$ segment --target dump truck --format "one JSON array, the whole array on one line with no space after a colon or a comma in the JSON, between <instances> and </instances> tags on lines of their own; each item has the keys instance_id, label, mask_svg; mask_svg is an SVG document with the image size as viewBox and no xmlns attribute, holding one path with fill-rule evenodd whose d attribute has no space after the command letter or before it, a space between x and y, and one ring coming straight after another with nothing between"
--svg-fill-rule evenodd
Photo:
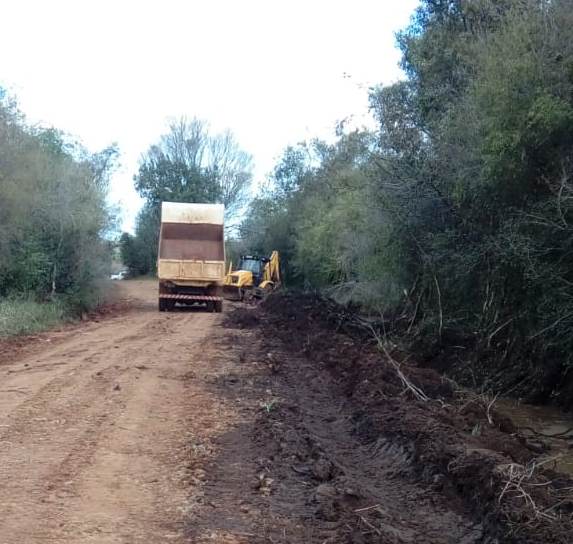
<instances>
[{"instance_id":1,"label":"dump truck","mask_svg":"<svg viewBox=\"0 0 573 544\"><path fill-rule=\"evenodd\" d=\"M224 219L224 205L209 204L162 202L157 271L159 282L159 311L171 311L176 304L191 305L202 305L215 312L221 312L223 308L222 292L225 276Z\"/></svg>"},{"instance_id":2,"label":"dump truck","mask_svg":"<svg viewBox=\"0 0 573 544\"><path fill-rule=\"evenodd\" d=\"M279 251L273 251L269 258L247 255L242 255L237 269L233 271L232 262L229 266L229 270L225 278L224 288L225 298L232 300L240 300L256 298L262 298L267 294L277 288L281 284Z\"/></svg>"}]
</instances>

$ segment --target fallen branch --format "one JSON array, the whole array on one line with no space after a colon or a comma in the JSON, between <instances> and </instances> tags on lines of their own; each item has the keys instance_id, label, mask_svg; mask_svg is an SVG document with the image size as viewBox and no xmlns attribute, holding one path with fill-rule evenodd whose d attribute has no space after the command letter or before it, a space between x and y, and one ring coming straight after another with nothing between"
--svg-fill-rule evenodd
<instances>
[{"instance_id":1,"label":"fallen branch","mask_svg":"<svg viewBox=\"0 0 573 544\"><path fill-rule=\"evenodd\" d=\"M378 509L380 506L380 504L376 504L371 506L358 509L355 509L354 512L356 513L360 513L368 511L375 509Z\"/></svg>"},{"instance_id":2,"label":"fallen branch","mask_svg":"<svg viewBox=\"0 0 573 544\"><path fill-rule=\"evenodd\" d=\"M358 515L359 520L368 528L373 531L379 536L381 536L382 532L372 524L366 520L365 516Z\"/></svg>"},{"instance_id":3,"label":"fallen branch","mask_svg":"<svg viewBox=\"0 0 573 544\"><path fill-rule=\"evenodd\" d=\"M339 327L343 321L350 323L353 326L364 331L369 331L372 336L375 340L379 348L385 355L389 363L392 365L404 387L408 390L419 400L426 402L431 400L423 391L423 390L411 382L401 370L401 366L391 355L386 346L387 342L377 332L372 323L351 312L341 311L337 304L327 300L327 308L331 315L335 316L338 321ZM385 321L382 317L381 323L384 330L384 337L386 337Z\"/></svg>"},{"instance_id":4,"label":"fallen branch","mask_svg":"<svg viewBox=\"0 0 573 544\"><path fill-rule=\"evenodd\" d=\"M440 322L439 327L439 336L440 340L442 339L443 323L443 310L442 305L441 292L438 280L436 276L437 275L434 275L434 279L436 287L438 297L439 313L439 318Z\"/></svg>"},{"instance_id":5,"label":"fallen branch","mask_svg":"<svg viewBox=\"0 0 573 544\"><path fill-rule=\"evenodd\" d=\"M523 426L518 428L524 430L528 430L536 435L541 436L547 438L551 438L564 440L568 440L573 438L573 427L571 427L566 430L562 432L552 434L548 434L538 431L533 428L529 426Z\"/></svg>"},{"instance_id":6,"label":"fallen branch","mask_svg":"<svg viewBox=\"0 0 573 544\"><path fill-rule=\"evenodd\" d=\"M553 520L557 517L539 509L530 494L524 489L524 480L531 480L536 467L535 462L527 467L515 463L511 463L500 468L500 472L507 478L507 480L498 498L498 503L500 506L505 495L512 491L524 499L525 503L532 509L536 517L544 517Z\"/></svg>"},{"instance_id":7,"label":"fallen branch","mask_svg":"<svg viewBox=\"0 0 573 544\"><path fill-rule=\"evenodd\" d=\"M533 481L537 470L542 466L556 460L560 457L558 456L546 459L540 462L534 461L525 466L515 463L511 463L498 467L498 471L503 477L507 479L503 488L498 497L498 504L501 504L504 497L513 492L517 498L522 498L526 504L532 511L536 518L552 521L559 519L559 515L554 512L560 505L569 500L573 500L573 496L561 497L554 505L543 509L538 506L528 489L549 485L553 482L537 482Z\"/></svg>"},{"instance_id":8,"label":"fallen branch","mask_svg":"<svg viewBox=\"0 0 573 544\"><path fill-rule=\"evenodd\" d=\"M486 410L486 414L489 424L493 426L494 422L490 412L492 408L498 397L499 393L496 393L494 397L488 405Z\"/></svg>"},{"instance_id":9,"label":"fallen branch","mask_svg":"<svg viewBox=\"0 0 573 544\"><path fill-rule=\"evenodd\" d=\"M405 388L411 391L417 399L426 402L431 400L423 391L423 390L411 382L400 369L400 365L391 355L381 338L372 326L369 327L377 343L379 348L383 351L386 356L388 361L394 368L398 376Z\"/></svg>"}]
</instances>

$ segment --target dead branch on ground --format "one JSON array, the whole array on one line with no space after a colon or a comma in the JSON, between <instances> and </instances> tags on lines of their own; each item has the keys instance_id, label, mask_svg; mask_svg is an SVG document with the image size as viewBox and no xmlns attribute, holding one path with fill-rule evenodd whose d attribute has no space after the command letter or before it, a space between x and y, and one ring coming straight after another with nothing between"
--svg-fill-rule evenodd
<instances>
[{"instance_id":1,"label":"dead branch on ground","mask_svg":"<svg viewBox=\"0 0 573 544\"><path fill-rule=\"evenodd\" d=\"M364 331L368 331L376 342L378 347L384 354L387 360L395 370L405 389L409 390L419 401L427 402L431 400L424 392L421 388L412 383L402 371L400 363L395 360L388 349L386 339L381 337L371 322L351 312L345 311L332 302L326 308L338 322L338 326L345 322L357 329ZM381 319L384 330L384 338L386 334L384 319Z\"/></svg>"},{"instance_id":2,"label":"dead branch on ground","mask_svg":"<svg viewBox=\"0 0 573 544\"><path fill-rule=\"evenodd\" d=\"M560 514L556 511L560 505L573 500L573 492L563 494L563 488L554 498L556 502L552 506L545 508L540 507L532 496L533 489L540 487L549 487L553 482L548 480L544 481L539 481L538 471L542 466L560 459L558 455L541 461L534 460L526 465L522 465L517 463L510 463L497 467L497 471L505 481L505 483L498 497L498 504L502 504L504 497L519 498L523 499L525 505L533 514L536 519L541 519L549 521L554 521L560 519Z\"/></svg>"}]
</instances>

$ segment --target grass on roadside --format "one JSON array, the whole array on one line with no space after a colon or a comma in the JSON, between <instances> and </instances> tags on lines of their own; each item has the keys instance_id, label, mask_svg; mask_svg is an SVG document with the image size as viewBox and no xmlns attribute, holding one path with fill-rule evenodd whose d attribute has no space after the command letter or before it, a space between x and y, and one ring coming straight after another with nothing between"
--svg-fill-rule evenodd
<instances>
[{"instance_id":1,"label":"grass on roadside","mask_svg":"<svg viewBox=\"0 0 573 544\"><path fill-rule=\"evenodd\" d=\"M40 302L31 295L10 296L6 298L0 298L0 339L5 337L38 333L82 317L88 312L117 300L120 294L117 284L108 280L100 280L95 283L91 289L58 295L52 300Z\"/></svg>"},{"instance_id":2,"label":"grass on roadside","mask_svg":"<svg viewBox=\"0 0 573 544\"><path fill-rule=\"evenodd\" d=\"M54 327L63 322L69 320L69 310L66 304L58 300L40 303L32 299L20 298L10 298L8 299L0 299L0 338L5 337L23 334L33 334Z\"/></svg>"}]
</instances>

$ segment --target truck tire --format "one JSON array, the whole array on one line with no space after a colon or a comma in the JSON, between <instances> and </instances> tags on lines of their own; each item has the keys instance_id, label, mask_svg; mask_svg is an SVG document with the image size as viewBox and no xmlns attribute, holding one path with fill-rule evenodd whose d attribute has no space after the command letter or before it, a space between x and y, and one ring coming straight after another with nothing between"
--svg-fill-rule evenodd
<instances>
[{"instance_id":1,"label":"truck tire","mask_svg":"<svg viewBox=\"0 0 573 544\"><path fill-rule=\"evenodd\" d=\"M218 313L221 313L223 310L223 301L221 300L214 302L214 311Z\"/></svg>"},{"instance_id":2,"label":"truck tire","mask_svg":"<svg viewBox=\"0 0 573 544\"><path fill-rule=\"evenodd\" d=\"M164 312L166 309L165 302L163 299L159 298L158 302L158 306L159 312Z\"/></svg>"}]
</instances>

